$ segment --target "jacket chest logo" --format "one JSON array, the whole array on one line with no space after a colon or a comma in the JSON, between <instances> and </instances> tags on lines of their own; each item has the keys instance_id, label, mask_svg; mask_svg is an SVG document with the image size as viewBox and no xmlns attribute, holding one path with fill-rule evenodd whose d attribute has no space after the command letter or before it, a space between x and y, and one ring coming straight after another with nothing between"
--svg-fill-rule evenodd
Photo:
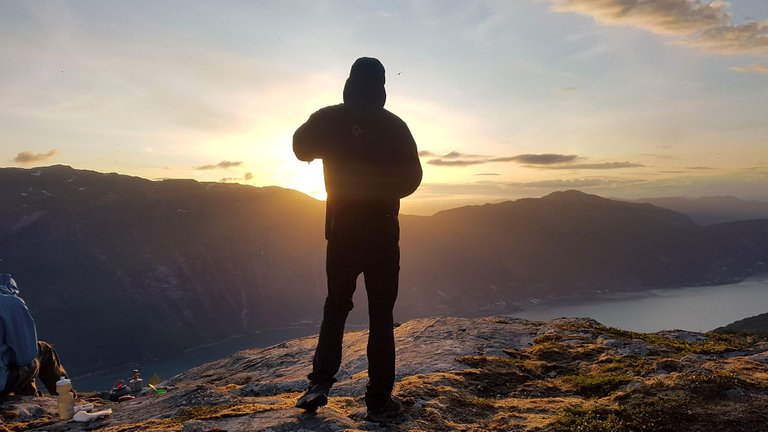
<instances>
[{"instance_id":1,"label":"jacket chest logo","mask_svg":"<svg viewBox=\"0 0 768 432\"><path fill-rule=\"evenodd\" d=\"M359 127L361 126L355 125L352 128L352 133L357 137L359 137L363 132L362 128Z\"/></svg>"}]
</instances>

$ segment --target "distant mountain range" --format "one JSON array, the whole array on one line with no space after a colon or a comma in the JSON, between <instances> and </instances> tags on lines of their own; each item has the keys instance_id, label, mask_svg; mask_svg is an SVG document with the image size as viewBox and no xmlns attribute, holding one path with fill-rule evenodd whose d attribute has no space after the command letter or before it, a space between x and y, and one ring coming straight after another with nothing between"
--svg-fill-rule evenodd
<instances>
[{"instance_id":1,"label":"distant mountain range","mask_svg":"<svg viewBox=\"0 0 768 432\"><path fill-rule=\"evenodd\" d=\"M696 198L672 197L642 199L638 201L673 210L690 216L696 222L703 225L710 225L728 222L768 218L768 201L744 200L730 196L711 196Z\"/></svg>"},{"instance_id":2,"label":"distant mountain range","mask_svg":"<svg viewBox=\"0 0 768 432\"><path fill-rule=\"evenodd\" d=\"M248 186L179 180L151 181L139 178L55 166L35 169L0 168L0 271L13 273L37 322L40 336L57 344L70 369L91 371L128 362L159 358L194 347L269 328L318 323L325 294L323 221L325 204L295 191L275 187L257 188ZM616 201L569 190L539 198L453 209L430 216L402 216L401 286L396 319L433 315L484 315L511 311L530 300L592 292L725 283L739 280L768 270L768 219L703 227L685 215L651 205ZM365 301L358 301L351 322L365 321Z\"/></svg>"}]
</instances>

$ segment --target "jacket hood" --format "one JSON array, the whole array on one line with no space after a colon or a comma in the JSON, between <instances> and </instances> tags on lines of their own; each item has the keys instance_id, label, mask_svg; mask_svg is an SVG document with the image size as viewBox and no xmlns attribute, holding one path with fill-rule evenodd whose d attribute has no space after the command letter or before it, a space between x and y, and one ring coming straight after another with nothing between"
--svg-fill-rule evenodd
<instances>
[{"instance_id":1,"label":"jacket hood","mask_svg":"<svg viewBox=\"0 0 768 432\"><path fill-rule=\"evenodd\" d=\"M363 57L356 60L351 68L349 77L346 81L343 93L343 97L345 105L349 105L355 108L383 108L386 100L386 94L384 86L385 82L385 70L382 64L378 59L366 57Z\"/></svg>"},{"instance_id":2,"label":"jacket hood","mask_svg":"<svg viewBox=\"0 0 768 432\"><path fill-rule=\"evenodd\" d=\"M0 295L11 295L15 296L19 293L18 287L11 275L3 272L0 276Z\"/></svg>"}]
</instances>

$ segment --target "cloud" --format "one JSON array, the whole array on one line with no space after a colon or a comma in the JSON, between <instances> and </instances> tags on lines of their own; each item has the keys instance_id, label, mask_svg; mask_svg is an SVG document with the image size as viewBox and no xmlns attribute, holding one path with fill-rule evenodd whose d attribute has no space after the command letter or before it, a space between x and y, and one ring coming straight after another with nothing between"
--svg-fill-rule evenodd
<instances>
[{"instance_id":1,"label":"cloud","mask_svg":"<svg viewBox=\"0 0 768 432\"><path fill-rule=\"evenodd\" d=\"M512 161L534 165L546 165L559 164L573 161L580 158L576 155L546 154L522 154L516 156L495 158L490 160L490 162L505 162Z\"/></svg>"},{"instance_id":2,"label":"cloud","mask_svg":"<svg viewBox=\"0 0 768 432\"><path fill-rule=\"evenodd\" d=\"M625 168L646 167L642 164L625 161L626 162L612 162L592 163L572 164L549 166L543 166L527 165L524 167L533 168L537 168L555 170L578 170L593 169L597 170L616 169Z\"/></svg>"},{"instance_id":3,"label":"cloud","mask_svg":"<svg viewBox=\"0 0 768 432\"><path fill-rule=\"evenodd\" d=\"M476 165L497 162L517 162L522 164L537 165L549 165L567 163L580 158L576 155L546 154L524 154L506 157L497 157L480 155L466 154L458 152L452 152L434 159L428 160L428 164L439 166L447 166L460 167Z\"/></svg>"},{"instance_id":4,"label":"cloud","mask_svg":"<svg viewBox=\"0 0 768 432\"><path fill-rule=\"evenodd\" d=\"M498 176L502 174L497 173L479 173L474 175L479 176Z\"/></svg>"},{"instance_id":5,"label":"cloud","mask_svg":"<svg viewBox=\"0 0 768 432\"><path fill-rule=\"evenodd\" d=\"M444 159L469 158L486 158L487 156L472 154L468 154L455 151L453 151L449 153L441 156Z\"/></svg>"},{"instance_id":6,"label":"cloud","mask_svg":"<svg viewBox=\"0 0 768 432\"><path fill-rule=\"evenodd\" d=\"M508 183L507 186L512 187L538 188L555 189L563 189L584 188L591 187L624 185L630 183L637 183L645 181L643 180L613 179L591 178L583 178L579 179L563 179L536 181L532 182L512 183Z\"/></svg>"},{"instance_id":7,"label":"cloud","mask_svg":"<svg viewBox=\"0 0 768 432\"><path fill-rule=\"evenodd\" d=\"M225 160L217 164L213 164L200 166L193 168L196 170L203 170L222 169L226 169L243 165L243 162L239 161L229 161Z\"/></svg>"},{"instance_id":8,"label":"cloud","mask_svg":"<svg viewBox=\"0 0 768 432\"><path fill-rule=\"evenodd\" d=\"M23 164L28 164L47 160L54 157L59 153L58 149L53 149L45 153L33 153L29 151L25 151L19 152L13 160L15 162Z\"/></svg>"},{"instance_id":9,"label":"cloud","mask_svg":"<svg viewBox=\"0 0 768 432\"><path fill-rule=\"evenodd\" d=\"M741 73L757 73L768 74L768 66L759 64L754 64L750 65L735 66L731 67L730 70Z\"/></svg>"},{"instance_id":10,"label":"cloud","mask_svg":"<svg viewBox=\"0 0 768 432\"><path fill-rule=\"evenodd\" d=\"M452 151L446 154L441 155L428 150L423 150L418 152L419 157L431 157L443 160L444 159L467 159L490 158L490 156L473 154L464 153L456 151Z\"/></svg>"},{"instance_id":11,"label":"cloud","mask_svg":"<svg viewBox=\"0 0 768 432\"><path fill-rule=\"evenodd\" d=\"M735 24L728 10L728 3L721 0L703 3L698 0L549 0L553 5L553 10L559 12L573 12L590 16L600 24L632 26L661 35L675 37L677 43L715 53L729 55L747 54L768 55L768 22L749 21L742 24Z\"/></svg>"},{"instance_id":12,"label":"cloud","mask_svg":"<svg viewBox=\"0 0 768 432\"><path fill-rule=\"evenodd\" d=\"M715 168L703 166L689 166L691 167L686 167L686 169L691 170L712 170Z\"/></svg>"},{"instance_id":13,"label":"cloud","mask_svg":"<svg viewBox=\"0 0 768 432\"><path fill-rule=\"evenodd\" d=\"M254 178L254 176L252 172L248 172L244 173L243 177L229 177L222 178L218 181L222 183L239 182L248 182Z\"/></svg>"},{"instance_id":14,"label":"cloud","mask_svg":"<svg viewBox=\"0 0 768 432\"><path fill-rule=\"evenodd\" d=\"M439 158L437 159L428 160L427 164L438 166L446 166L461 167L482 164L488 163L490 160L448 160Z\"/></svg>"}]
</instances>

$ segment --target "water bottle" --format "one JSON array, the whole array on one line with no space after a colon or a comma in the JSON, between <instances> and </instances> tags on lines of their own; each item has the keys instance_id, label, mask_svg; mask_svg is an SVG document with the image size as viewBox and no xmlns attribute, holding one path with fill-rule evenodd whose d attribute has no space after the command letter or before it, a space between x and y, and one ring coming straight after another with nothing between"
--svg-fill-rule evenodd
<instances>
[{"instance_id":1,"label":"water bottle","mask_svg":"<svg viewBox=\"0 0 768 432\"><path fill-rule=\"evenodd\" d=\"M132 378L130 381L130 387L132 392L135 393L141 392L143 388L143 380L140 376L139 370L133 370L132 373Z\"/></svg>"},{"instance_id":2,"label":"water bottle","mask_svg":"<svg viewBox=\"0 0 768 432\"><path fill-rule=\"evenodd\" d=\"M58 401L59 414L61 420L68 420L72 418L74 414L74 398L71 392L72 388L71 380L61 376L61 379L56 382L56 389Z\"/></svg>"}]
</instances>

